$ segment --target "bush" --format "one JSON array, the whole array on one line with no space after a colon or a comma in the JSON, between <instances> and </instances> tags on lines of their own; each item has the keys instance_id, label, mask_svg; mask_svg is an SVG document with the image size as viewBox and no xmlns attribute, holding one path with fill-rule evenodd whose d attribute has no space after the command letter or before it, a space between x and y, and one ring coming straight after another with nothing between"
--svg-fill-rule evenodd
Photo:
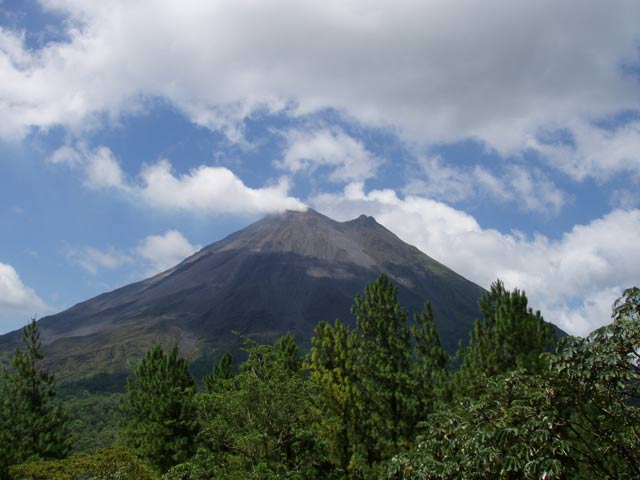
<instances>
[{"instance_id":1,"label":"bush","mask_svg":"<svg viewBox=\"0 0 640 480\"><path fill-rule=\"evenodd\" d=\"M142 480L156 480L157 478L152 469L138 458L121 447L114 447L106 449L97 450L91 453L83 453L75 454L63 460L31 462L13 466L9 468L10 477L16 480L125 480L129 479Z\"/></svg>"}]
</instances>

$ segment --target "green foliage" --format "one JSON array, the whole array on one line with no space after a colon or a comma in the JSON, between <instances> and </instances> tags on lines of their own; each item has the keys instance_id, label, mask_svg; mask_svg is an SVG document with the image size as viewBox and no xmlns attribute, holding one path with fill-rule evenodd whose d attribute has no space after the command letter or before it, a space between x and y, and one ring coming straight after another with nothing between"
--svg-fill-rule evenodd
<instances>
[{"instance_id":1,"label":"green foliage","mask_svg":"<svg viewBox=\"0 0 640 480\"><path fill-rule=\"evenodd\" d=\"M162 480L210 480L222 478L229 479L228 470L220 465L220 457L205 449L200 449L193 457L186 462L177 465L173 467L166 473L162 476Z\"/></svg>"},{"instance_id":2,"label":"green foliage","mask_svg":"<svg viewBox=\"0 0 640 480\"><path fill-rule=\"evenodd\" d=\"M300 359L291 337L285 337L273 347L266 345L247 347L248 358L240 367L240 372L233 378L225 381L212 393L199 395L199 416L201 424L200 441L206 449L193 460L170 471L172 478L184 478L202 469L201 464L214 465L221 478L316 478L322 459L316 433L312 428L312 386L308 378L299 367ZM200 474L198 478L209 478Z\"/></svg>"},{"instance_id":3,"label":"green foliage","mask_svg":"<svg viewBox=\"0 0 640 480\"><path fill-rule=\"evenodd\" d=\"M178 356L177 346L173 348L169 354L165 354L160 346L156 346L147 353L136 370L134 377L128 380L126 398L122 403L122 426L127 444L139 455L146 459L159 470L165 471L170 467L186 460L194 451L197 430L194 398L195 394L195 384L187 369L187 361Z\"/></svg>"},{"instance_id":4,"label":"green foliage","mask_svg":"<svg viewBox=\"0 0 640 480\"><path fill-rule=\"evenodd\" d=\"M448 398L448 390L449 372L447 368L450 361L450 356L442 346L436 326L431 304L427 301L424 311L419 314L414 315L414 324L410 327L414 345L412 371L413 389L415 398L417 402L415 413L416 417L414 422L423 418L426 413L433 411L437 403Z\"/></svg>"},{"instance_id":5,"label":"green foliage","mask_svg":"<svg viewBox=\"0 0 640 480\"><path fill-rule=\"evenodd\" d=\"M631 288L614 304L613 323L598 329L586 338L568 337L562 341L557 355L551 357L552 370L556 377L556 395L563 403L568 435L572 443L575 462L581 466L581 475L591 471L596 478L640 478L640 322L640 288Z\"/></svg>"},{"instance_id":6,"label":"green foliage","mask_svg":"<svg viewBox=\"0 0 640 480\"><path fill-rule=\"evenodd\" d=\"M0 478L6 478L7 467L14 464L36 460L62 458L68 453L70 446L70 437L68 431L68 420L60 402L56 400L56 385L54 376L40 366L42 358L40 336L35 319L23 329L22 336L23 350L16 350L9 370L3 369L0 373Z\"/></svg>"},{"instance_id":7,"label":"green foliage","mask_svg":"<svg viewBox=\"0 0 640 480\"><path fill-rule=\"evenodd\" d=\"M289 370L294 372L300 369L302 364L302 360L300 356L299 348L292 335L290 333L279 338L274 345L274 351L279 358L280 362Z\"/></svg>"},{"instance_id":8,"label":"green foliage","mask_svg":"<svg viewBox=\"0 0 640 480\"><path fill-rule=\"evenodd\" d=\"M375 282L366 287L364 296L357 295L352 311L356 320L356 330L351 330L338 320L333 327L325 322L318 325L309 359L311 376L319 391L318 404L323 414L322 434L328 446L331 459L340 471L349 475L369 477L375 475L382 461L410 446L414 436L417 422L428 414L434 406L447 377L445 367L449 357L441 347L430 305L426 305L424 312L416 316L414 326L409 326L407 311L398 304L397 290L389 278L383 275Z\"/></svg>"},{"instance_id":9,"label":"green foliage","mask_svg":"<svg viewBox=\"0 0 640 480\"><path fill-rule=\"evenodd\" d=\"M347 472L351 463L357 438L358 420L355 398L356 381L355 368L355 349L356 335L338 319L333 326L325 322L319 323L316 328L309 359L309 368L312 380L318 389L317 403L322 414L322 434L327 444L331 461L336 465L341 472Z\"/></svg>"},{"instance_id":10,"label":"green foliage","mask_svg":"<svg viewBox=\"0 0 640 480\"><path fill-rule=\"evenodd\" d=\"M55 396L54 379L36 366L41 357L36 324L24 329L25 351L17 352L10 371L3 372L0 384L0 441L11 449L0 449L6 479L9 463L26 462L9 468L14 479L151 479L162 470L162 480L368 478L419 479L640 479L640 289L630 288L614 305L613 322L585 338L568 337L559 342L555 354L548 351L555 339L551 327L527 306L525 293L506 291L499 281L481 301L483 320L477 322L468 346L459 352L460 372L449 371L449 357L441 346L430 304L409 323L407 312L398 304L396 288L383 275L354 300L355 328L350 328L337 319L333 325L323 322L317 326L309 356L303 365L297 344L289 334L271 346L246 343L247 359L233 375L231 354L223 355L205 379L206 392L198 395L184 359L178 357L176 348L166 355L159 346L150 350L139 364L122 403L124 436L133 452L145 458L148 464L120 447L72 456L64 460L30 462L66 453L69 438ZM109 417L117 396L82 395L66 402L74 411L73 432L83 432L85 442L75 448L90 448L93 444L113 442L114 431L106 424L92 422L92 417ZM51 433L31 434L46 431L43 421L62 426ZM50 413L35 421L30 415ZM48 449L33 450L35 443Z\"/></svg>"},{"instance_id":11,"label":"green foliage","mask_svg":"<svg viewBox=\"0 0 640 480\"><path fill-rule=\"evenodd\" d=\"M91 453L81 453L72 455L64 460L32 462L14 466L9 469L12 480L78 480L82 479L91 480L153 480L157 478L151 468L123 447L98 450Z\"/></svg>"},{"instance_id":12,"label":"green foliage","mask_svg":"<svg viewBox=\"0 0 640 480\"><path fill-rule=\"evenodd\" d=\"M120 403L125 394L91 394L85 391L74 396L67 396L62 399L70 419L69 426L71 435L73 439L72 452L87 452L99 448L114 446L119 436Z\"/></svg>"},{"instance_id":13,"label":"green foliage","mask_svg":"<svg viewBox=\"0 0 640 480\"><path fill-rule=\"evenodd\" d=\"M213 393L219 388L224 381L229 380L233 376L232 370L233 360L231 352L226 352L214 366L212 372L208 375L204 377L203 382L208 393Z\"/></svg>"},{"instance_id":14,"label":"green foliage","mask_svg":"<svg viewBox=\"0 0 640 480\"><path fill-rule=\"evenodd\" d=\"M490 478L527 478L628 479L640 478L640 411L638 407L640 398L640 290L634 288L626 291L614 306L614 322L595 331L587 338L569 337L560 342L556 354L546 354L545 370L537 372L521 368L506 374L484 377L486 384L479 395L474 391L472 396L463 398L429 416L423 424L423 433L410 453L397 455L389 466L389 478L419 479Z\"/></svg>"},{"instance_id":15,"label":"green foliage","mask_svg":"<svg viewBox=\"0 0 640 480\"><path fill-rule=\"evenodd\" d=\"M418 437L415 447L410 453L397 456L389 465L389 478L418 479L439 479L532 478L563 478L563 462L567 457L568 443L558 435L563 426L553 399L553 390L541 377L528 375L524 370L517 370L507 374L490 378L480 399L460 401L429 416L422 425L424 433Z\"/></svg>"},{"instance_id":16,"label":"green foliage","mask_svg":"<svg viewBox=\"0 0 640 480\"><path fill-rule=\"evenodd\" d=\"M458 350L457 359L462 364L456 375L457 393L469 394L482 388L485 378L508 372L517 368L523 368L533 373L543 371L546 367L540 353L552 350L556 340L552 326L544 321L539 311L534 312L528 305L526 294L516 289L511 292L506 290L503 283L498 280L492 284L489 292L480 299L479 306L484 318L476 321L467 346Z\"/></svg>"},{"instance_id":17,"label":"green foliage","mask_svg":"<svg viewBox=\"0 0 640 480\"><path fill-rule=\"evenodd\" d=\"M363 449L359 452L369 466L389 456L411 441L416 406L411 375L412 358L410 333L407 311L400 306L397 300L397 289L387 276L382 275L373 283L366 287L364 296L357 295L352 312L355 318L358 331L358 339L356 346L357 407L359 412L358 444Z\"/></svg>"}]
</instances>

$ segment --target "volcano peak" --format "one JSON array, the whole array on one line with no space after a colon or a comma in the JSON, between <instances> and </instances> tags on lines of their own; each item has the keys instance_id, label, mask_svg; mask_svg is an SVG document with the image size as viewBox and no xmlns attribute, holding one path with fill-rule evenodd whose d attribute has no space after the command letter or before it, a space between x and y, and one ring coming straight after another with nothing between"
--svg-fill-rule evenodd
<instances>
[{"instance_id":1,"label":"volcano peak","mask_svg":"<svg viewBox=\"0 0 640 480\"><path fill-rule=\"evenodd\" d=\"M65 369L97 369L94 359L100 358L100 369L115 371L125 368L128 357L140 355L157 342L169 347L177 342L183 354L192 357L217 355L221 351L240 349L241 340L231 332L236 331L260 341L268 342L289 331L307 346L318 322L340 319L348 323L353 321L350 312L354 297L381 274L386 274L397 284L400 302L411 312L422 311L425 300L431 301L444 347L453 352L460 338L465 338L477 315L477 300L485 291L401 240L372 217L363 215L350 221L338 222L312 209L270 215L206 247L169 270L150 278L95 297L58 314L39 320L47 357L54 368ZM0 352L13 347L19 339L19 333L0 336Z\"/></svg>"}]
</instances>

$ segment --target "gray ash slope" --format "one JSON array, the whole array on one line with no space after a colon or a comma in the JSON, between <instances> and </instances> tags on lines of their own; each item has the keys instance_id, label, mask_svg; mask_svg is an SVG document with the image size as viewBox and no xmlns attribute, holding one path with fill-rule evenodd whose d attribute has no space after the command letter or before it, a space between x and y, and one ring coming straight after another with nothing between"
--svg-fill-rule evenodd
<instances>
[{"instance_id":1,"label":"gray ash slope","mask_svg":"<svg viewBox=\"0 0 640 480\"><path fill-rule=\"evenodd\" d=\"M308 344L316 324L322 320L332 322L336 317L353 324L350 310L356 293L361 293L366 285L382 273L389 275L398 286L400 302L411 312L421 311L427 298L432 302L442 341L448 350L454 351L460 338L465 339L478 314L477 301L484 290L403 241L370 217L363 216L347 222L337 222L312 210L269 216L203 249L169 270L150 278L95 297L58 314L43 318L39 321L49 365L61 372L91 373L102 369L112 371L126 367L128 357L138 356L155 343L170 345L177 342L182 352L192 358L211 358L228 348L236 349L241 341L234 331L266 343L287 332L293 333L300 342ZM18 340L17 332L0 337L0 352Z\"/></svg>"}]
</instances>

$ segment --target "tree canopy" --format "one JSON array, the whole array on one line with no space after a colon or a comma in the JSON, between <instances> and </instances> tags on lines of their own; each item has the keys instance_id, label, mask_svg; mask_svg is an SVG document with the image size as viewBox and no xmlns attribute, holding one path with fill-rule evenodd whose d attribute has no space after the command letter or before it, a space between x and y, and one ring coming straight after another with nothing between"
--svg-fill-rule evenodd
<instances>
[{"instance_id":1,"label":"tree canopy","mask_svg":"<svg viewBox=\"0 0 640 480\"><path fill-rule=\"evenodd\" d=\"M634 479L640 476L640 289L629 288L613 306L613 321L584 338L569 336L556 342L553 328L529 307L525 292L508 290L498 281L480 302L481 317L453 361L441 346L430 304L411 318L399 303L392 279L382 276L354 299L352 328L342 321L318 323L309 354L304 358L292 334L284 336L271 345L245 344L246 360L233 367L231 354L223 354L203 381L205 389L200 394L176 348L166 355L159 346L149 350L128 383L122 426L126 441L136 456L115 448L48 462L36 461L66 454L68 447L61 437L63 416L40 416L52 419L54 433L43 435L45 450L26 449L0 453L6 473L8 463L29 462L10 468L15 478L57 480L87 476L113 478L135 472L142 478L170 480L253 479L485 479ZM3 372L1 421L9 427L0 431L0 439L24 444L18 429L43 427L25 414L9 419L11 401L31 412L57 412L52 378L34 365L42 358L36 328L25 328L25 351L17 352L10 370ZM32 380L44 409L26 407L27 378Z\"/></svg>"},{"instance_id":2,"label":"tree canopy","mask_svg":"<svg viewBox=\"0 0 640 480\"><path fill-rule=\"evenodd\" d=\"M11 361L10 368L0 370L0 478L7 478L7 468L11 465L23 462L61 458L69 452L71 444L68 425L68 418L61 404L56 398L56 382L54 376L41 366L42 354L39 329L34 318L22 331L22 339L23 349L17 349Z\"/></svg>"},{"instance_id":3,"label":"tree canopy","mask_svg":"<svg viewBox=\"0 0 640 480\"><path fill-rule=\"evenodd\" d=\"M132 376L127 383L127 395L122 404L122 428L128 445L139 455L144 458L161 471L165 471L172 466L188 459L195 452L196 420L196 410L194 400L196 389L195 383L188 370L186 359L179 357L176 345L167 355L159 345L149 350Z\"/></svg>"}]
</instances>

